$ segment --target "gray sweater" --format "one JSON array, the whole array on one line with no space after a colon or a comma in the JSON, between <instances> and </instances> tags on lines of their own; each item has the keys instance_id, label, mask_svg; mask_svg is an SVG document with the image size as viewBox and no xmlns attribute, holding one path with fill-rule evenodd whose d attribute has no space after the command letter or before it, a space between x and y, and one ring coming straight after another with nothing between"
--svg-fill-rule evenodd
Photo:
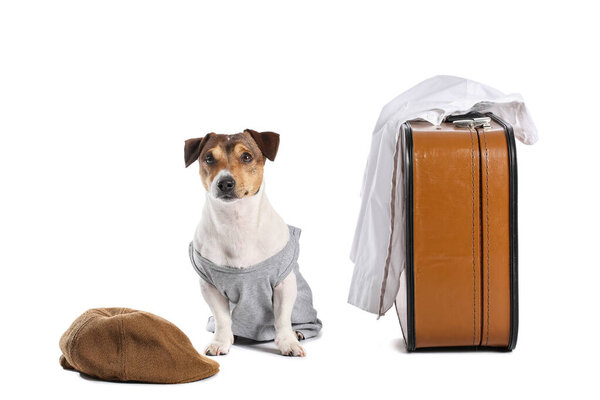
<instances>
[{"instance_id":1,"label":"gray sweater","mask_svg":"<svg viewBox=\"0 0 600 400\"><path fill-rule=\"evenodd\" d=\"M305 338L316 336L322 327L322 323L317 317L317 313L312 304L312 294L309 286L300 273L298 264L300 228L289 226L289 241L281 251L269 258L255 265L245 268L235 268L217 265L200 255L198 251L193 248L193 242L189 246L189 254L193 266L202 279L216 287L221 294L229 300L232 319L232 329L234 335L258 341L274 340L275 336L273 304L273 289L292 271L296 274L297 290L297 296L292 313L292 329L301 332ZM214 332L215 327L214 318L210 316L207 326L207 330Z\"/></svg>"}]
</instances>

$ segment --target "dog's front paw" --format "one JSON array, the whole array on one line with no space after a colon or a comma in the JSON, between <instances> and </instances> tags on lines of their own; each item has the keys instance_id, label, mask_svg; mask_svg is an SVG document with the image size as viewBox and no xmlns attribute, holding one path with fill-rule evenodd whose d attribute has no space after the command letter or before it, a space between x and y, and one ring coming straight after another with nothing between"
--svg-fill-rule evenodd
<instances>
[{"instance_id":1,"label":"dog's front paw","mask_svg":"<svg viewBox=\"0 0 600 400\"><path fill-rule=\"evenodd\" d=\"M230 348L233 341L233 335L228 335L231 337L227 337L221 338L215 337L212 342L208 345L204 351L204 354L210 356L215 356L224 355L228 354Z\"/></svg>"},{"instance_id":2,"label":"dog's front paw","mask_svg":"<svg viewBox=\"0 0 600 400\"><path fill-rule=\"evenodd\" d=\"M287 356L297 356L302 357L306 356L306 353L302 346L300 345L297 337L295 333L285 335L277 336L275 342L279 349L282 355Z\"/></svg>"}]
</instances>

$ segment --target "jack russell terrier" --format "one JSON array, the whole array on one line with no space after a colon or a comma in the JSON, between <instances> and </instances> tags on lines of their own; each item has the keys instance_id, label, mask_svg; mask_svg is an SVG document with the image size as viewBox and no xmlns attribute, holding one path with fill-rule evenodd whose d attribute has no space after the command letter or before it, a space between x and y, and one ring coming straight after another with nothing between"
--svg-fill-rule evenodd
<instances>
[{"instance_id":1,"label":"jack russell terrier","mask_svg":"<svg viewBox=\"0 0 600 400\"><path fill-rule=\"evenodd\" d=\"M282 355L305 356L305 351L298 341L317 335L322 325L312 304L312 292L298 269L298 258L300 229L287 225L272 207L265 193L263 171L266 159L274 161L279 145L279 135L272 132L259 132L248 129L241 133L230 135L210 133L201 138L190 139L185 142L185 161L186 167L199 160L201 181L207 192L201 219L189 248L191 263L200 277L201 292L213 315L208 321L207 330L214 332L214 337L205 350L206 355L223 355L228 353L235 336L261 341L274 340Z\"/></svg>"}]
</instances>

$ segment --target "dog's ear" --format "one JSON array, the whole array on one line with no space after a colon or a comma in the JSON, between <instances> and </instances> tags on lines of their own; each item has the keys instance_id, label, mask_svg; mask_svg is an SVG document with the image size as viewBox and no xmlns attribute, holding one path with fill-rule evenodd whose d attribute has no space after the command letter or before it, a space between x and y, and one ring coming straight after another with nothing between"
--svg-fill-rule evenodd
<instances>
[{"instance_id":1,"label":"dog's ear","mask_svg":"<svg viewBox=\"0 0 600 400\"><path fill-rule=\"evenodd\" d=\"M278 150L280 139L280 135L274 132L259 132L249 129L247 129L244 131L249 133L257 144L264 156L273 162Z\"/></svg>"},{"instance_id":2,"label":"dog's ear","mask_svg":"<svg viewBox=\"0 0 600 400\"><path fill-rule=\"evenodd\" d=\"M210 133L203 137L197 138L189 139L185 141L184 154L185 166L186 168L192 164L198 159L202 149L208 140L212 133Z\"/></svg>"}]
</instances>

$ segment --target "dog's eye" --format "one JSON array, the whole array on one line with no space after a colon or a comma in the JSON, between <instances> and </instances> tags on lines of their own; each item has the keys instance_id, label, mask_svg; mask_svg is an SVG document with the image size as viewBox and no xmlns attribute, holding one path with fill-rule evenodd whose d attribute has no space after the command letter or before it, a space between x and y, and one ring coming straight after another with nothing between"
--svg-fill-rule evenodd
<instances>
[{"instance_id":1,"label":"dog's eye","mask_svg":"<svg viewBox=\"0 0 600 400\"><path fill-rule=\"evenodd\" d=\"M213 153L208 153L205 158L206 165L207 164L214 164L215 162L215 160L212 154Z\"/></svg>"},{"instance_id":2,"label":"dog's eye","mask_svg":"<svg viewBox=\"0 0 600 400\"><path fill-rule=\"evenodd\" d=\"M253 159L252 155L250 153L246 152L244 152L241 156L241 161L245 163L248 163L252 161Z\"/></svg>"}]
</instances>

